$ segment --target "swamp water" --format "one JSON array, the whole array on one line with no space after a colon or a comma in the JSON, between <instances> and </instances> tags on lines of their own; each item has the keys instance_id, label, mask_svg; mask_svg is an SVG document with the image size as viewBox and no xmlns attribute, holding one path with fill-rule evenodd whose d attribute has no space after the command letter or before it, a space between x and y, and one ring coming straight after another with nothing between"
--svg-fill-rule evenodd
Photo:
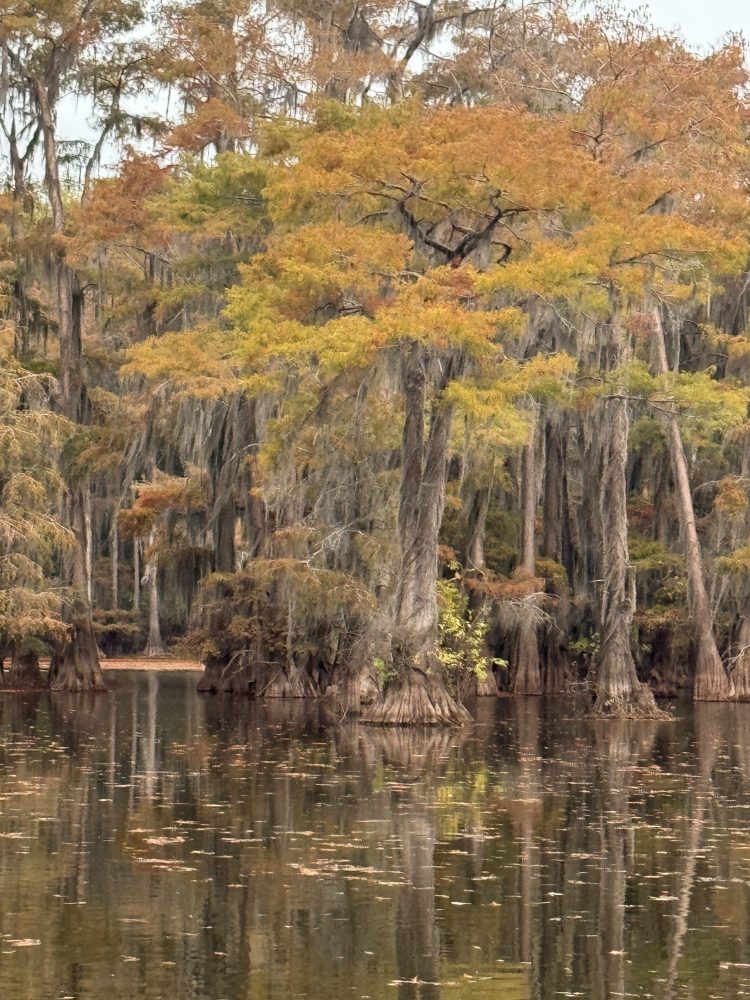
<instances>
[{"instance_id":1,"label":"swamp water","mask_svg":"<svg viewBox=\"0 0 750 1000\"><path fill-rule=\"evenodd\" d=\"M230 702L195 694L196 673L118 673L110 675L111 695L80 699L41 695L0 695L0 996L5 1000L158 1000L339 1000L368 997L374 1000L537 1000L558 997L732 998L750 994L750 705L678 705L675 723L584 723L573 720L559 702L485 700L472 707L478 722L463 733L390 731L326 724L319 704Z\"/></svg>"}]
</instances>

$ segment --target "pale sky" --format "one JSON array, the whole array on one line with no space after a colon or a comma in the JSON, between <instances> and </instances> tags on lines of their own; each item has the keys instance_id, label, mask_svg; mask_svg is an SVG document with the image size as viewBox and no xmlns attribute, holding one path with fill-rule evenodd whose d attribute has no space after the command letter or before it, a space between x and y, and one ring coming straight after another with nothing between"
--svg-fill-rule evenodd
<instances>
[{"instance_id":1,"label":"pale sky","mask_svg":"<svg viewBox=\"0 0 750 1000\"><path fill-rule=\"evenodd\" d=\"M650 3L639 3L635 0L626 0L628 6L635 8L645 7L651 11L651 18L656 26L671 29L677 29L687 42L696 47L711 47L730 31L741 31L745 36L746 40L750 40L750 2L746 0L654 0Z\"/></svg>"},{"instance_id":2,"label":"pale sky","mask_svg":"<svg viewBox=\"0 0 750 1000\"><path fill-rule=\"evenodd\" d=\"M750 44L750 0L651 0L650 4L635 0L621 0L625 5L634 9L648 9L654 26L678 31L688 44L698 49L710 49L730 32L741 31ZM87 124L85 108L74 98L70 97L63 100L59 117L62 133L67 137L88 139L92 134ZM105 151L104 164L117 162L118 153L112 148Z\"/></svg>"}]
</instances>

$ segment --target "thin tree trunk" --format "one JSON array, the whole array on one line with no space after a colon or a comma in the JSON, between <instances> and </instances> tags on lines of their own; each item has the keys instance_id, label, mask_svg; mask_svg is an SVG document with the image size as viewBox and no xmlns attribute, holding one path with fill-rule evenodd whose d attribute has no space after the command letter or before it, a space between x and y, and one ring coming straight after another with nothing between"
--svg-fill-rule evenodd
<instances>
[{"instance_id":1,"label":"thin tree trunk","mask_svg":"<svg viewBox=\"0 0 750 1000\"><path fill-rule=\"evenodd\" d=\"M137 613L140 608L140 591L141 585L140 562L140 545L139 540L136 536L133 540L133 559L134 579L133 602L133 611Z\"/></svg>"},{"instance_id":2,"label":"thin tree trunk","mask_svg":"<svg viewBox=\"0 0 750 1000\"><path fill-rule=\"evenodd\" d=\"M561 562L562 557L563 509L562 486L563 465L562 440L559 428L554 424L552 418L546 421L543 505L543 528L541 542L541 551L546 558Z\"/></svg>"},{"instance_id":3,"label":"thin tree trunk","mask_svg":"<svg viewBox=\"0 0 750 1000\"><path fill-rule=\"evenodd\" d=\"M543 642L543 665L544 689L546 693L557 693L566 689L566 658L564 650L570 607L570 596L569 587L573 571L571 534L567 496L566 451L562 433L558 421L548 416L545 431L545 452L544 471L542 553L545 557L563 565L566 571L567 581L553 579L550 584L555 597L555 622L544 630Z\"/></svg>"},{"instance_id":4,"label":"thin tree trunk","mask_svg":"<svg viewBox=\"0 0 750 1000\"><path fill-rule=\"evenodd\" d=\"M487 516L491 494L491 486L479 486L475 491L469 516L469 540L467 546L465 561L467 576L482 576L485 564L485 541ZM499 692L494 671L490 663L483 680L476 677L475 687L476 695L480 697L489 696L497 696ZM473 613L479 612L483 601L482 594L474 590L469 590L469 607Z\"/></svg>"},{"instance_id":5,"label":"thin tree trunk","mask_svg":"<svg viewBox=\"0 0 750 1000\"><path fill-rule=\"evenodd\" d=\"M147 640L144 652L145 657L160 657L164 655L166 650L162 639L160 627L158 583L158 557L156 553L152 553L149 559L147 570L147 578L150 585L149 596L149 627ZM154 545L153 536L150 545Z\"/></svg>"},{"instance_id":6,"label":"thin tree trunk","mask_svg":"<svg viewBox=\"0 0 750 1000\"><path fill-rule=\"evenodd\" d=\"M528 605L522 610L517 630L512 668L513 680L512 690L515 695L534 696L542 694L542 688L537 630L537 598L529 594ZM521 482L521 509L522 513L521 568L526 579L533 580L536 575L535 521L536 515L536 423L533 418L528 442L523 450Z\"/></svg>"},{"instance_id":7,"label":"thin tree trunk","mask_svg":"<svg viewBox=\"0 0 750 1000\"><path fill-rule=\"evenodd\" d=\"M702 554L698 536L688 467L677 416L670 414L666 418L671 455L677 490L679 515L686 548L686 559L691 611L697 641L693 700L716 701L730 700L734 694L733 686L718 652L713 629L713 616L705 587ZM668 374L668 364L661 316L658 307L653 309L655 366L657 374L664 375Z\"/></svg>"},{"instance_id":8,"label":"thin tree trunk","mask_svg":"<svg viewBox=\"0 0 750 1000\"><path fill-rule=\"evenodd\" d=\"M116 514L115 512L110 533L110 556L112 608L115 612L119 607L119 534Z\"/></svg>"},{"instance_id":9,"label":"thin tree trunk","mask_svg":"<svg viewBox=\"0 0 750 1000\"><path fill-rule=\"evenodd\" d=\"M661 717L650 688L638 680L630 643L634 612L633 582L629 563L626 497L626 474L628 423L627 398L618 394L602 400L603 416L600 428L602 447L599 510L603 547L602 557L602 588L600 602L600 627L601 643L596 675L596 696L593 711L596 715L619 717Z\"/></svg>"},{"instance_id":10,"label":"thin tree trunk","mask_svg":"<svg viewBox=\"0 0 750 1000\"><path fill-rule=\"evenodd\" d=\"M486 526L491 490L490 486L480 486L475 492L469 517L469 537L466 554L466 573L481 573L485 566L485 544Z\"/></svg>"}]
</instances>

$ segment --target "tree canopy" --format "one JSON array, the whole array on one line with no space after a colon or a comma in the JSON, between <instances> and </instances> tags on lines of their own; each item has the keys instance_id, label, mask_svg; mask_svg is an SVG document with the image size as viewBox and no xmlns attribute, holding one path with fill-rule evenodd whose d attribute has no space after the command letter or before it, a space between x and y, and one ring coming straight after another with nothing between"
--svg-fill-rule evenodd
<instances>
[{"instance_id":1,"label":"tree canopy","mask_svg":"<svg viewBox=\"0 0 750 1000\"><path fill-rule=\"evenodd\" d=\"M743 45L734 36L706 55L618 7L431 1L422 4L213 0L158 4L69 2L9 4L2 14L2 286L6 359L0 394L7 450L0 467L0 637L9 655L49 652L53 688L101 687L101 650L162 653L170 644L200 652L207 668L201 687L271 696L324 695L370 722L463 722L466 694L586 691L599 715L658 715L653 697L690 685L701 699L747 698L750 688L748 558L748 111ZM85 110L74 140L64 127L72 100Z\"/></svg>"}]
</instances>

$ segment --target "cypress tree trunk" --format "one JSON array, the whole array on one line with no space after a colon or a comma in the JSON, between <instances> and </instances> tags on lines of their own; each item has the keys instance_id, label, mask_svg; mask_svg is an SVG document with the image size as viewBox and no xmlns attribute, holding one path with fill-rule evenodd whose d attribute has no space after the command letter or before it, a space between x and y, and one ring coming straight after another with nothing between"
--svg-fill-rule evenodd
<instances>
[{"instance_id":1,"label":"cypress tree trunk","mask_svg":"<svg viewBox=\"0 0 750 1000\"><path fill-rule=\"evenodd\" d=\"M46 681L39 668L39 658L37 654L22 647L14 647L12 657L10 670L8 674L5 686L12 689L21 689L25 690L42 689L46 686Z\"/></svg>"},{"instance_id":2,"label":"cypress tree trunk","mask_svg":"<svg viewBox=\"0 0 750 1000\"><path fill-rule=\"evenodd\" d=\"M552 580L551 586L556 599L555 612L555 623L546 629L543 640L544 682L544 693L557 693L566 689L566 669L565 638L567 634L570 605L569 585L572 578L573 568L566 467L566 448L559 423L550 417L546 421L543 502L543 529L541 541L541 551L544 556L564 566L567 576L567 581Z\"/></svg>"},{"instance_id":3,"label":"cypress tree trunk","mask_svg":"<svg viewBox=\"0 0 750 1000\"><path fill-rule=\"evenodd\" d=\"M593 711L594 715L631 718L662 718L649 687L638 680L630 643L634 612L634 593L629 563L626 500L626 474L628 423L627 398L615 394L602 401L603 417L600 428L602 447L602 464L599 491L599 515L603 545L602 560L602 585L600 603L600 627L601 643L596 675L596 695Z\"/></svg>"},{"instance_id":4,"label":"cypress tree trunk","mask_svg":"<svg viewBox=\"0 0 750 1000\"><path fill-rule=\"evenodd\" d=\"M573 545L568 497L567 458L567 447L563 431L555 420L548 418L545 435L544 491L543 500L544 512L541 550L544 556L561 564L565 567L569 582L573 577Z\"/></svg>"},{"instance_id":5,"label":"cypress tree trunk","mask_svg":"<svg viewBox=\"0 0 750 1000\"><path fill-rule=\"evenodd\" d=\"M117 522L117 516L115 512L110 533L110 559L111 581L111 590L112 610L116 611L119 607L119 534Z\"/></svg>"},{"instance_id":6,"label":"cypress tree trunk","mask_svg":"<svg viewBox=\"0 0 750 1000\"><path fill-rule=\"evenodd\" d=\"M735 698L739 701L750 701L750 617L742 616L740 623L737 639L737 650L732 677Z\"/></svg>"},{"instance_id":7,"label":"cypress tree trunk","mask_svg":"<svg viewBox=\"0 0 750 1000\"><path fill-rule=\"evenodd\" d=\"M137 613L140 608L140 591L141 585L140 562L140 545L138 537L134 537L133 542L133 569L134 573L133 602L133 611Z\"/></svg>"},{"instance_id":8,"label":"cypress tree trunk","mask_svg":"<svg viewBox=\"0 0 750 1000\"><path fill-rule=\"evenodd\" d=\"M78 692L86 690L107 691L101 671L98 647L94 631L89 597L90 589L90 563L88 549L89 531L86 514L85 486L76 484L69 491L67 509L67 519L72 528L75 540L72 561L73 596L65 611L65 618L70 626L69 635L58 647L52 656L49 673L50 689L56 691Z\"/></svg>"},{"instance_id":9,"label":"cypress tree trunk","mask_svg":"<svg viewBox=\"0 0 750 1000\"><path fill-rule=\"evenodd\" d=\"M75 594L65 611L71 633L53 656L50 668L50 685L53 691L107 690L102 675L91 613L90 594L91 590L89 541L90 537L86 516L88 482L68 483L68 521L75 539L72 580ZM87 417L88 399L82 376L82 352L81 323L83 296L76 277L66 261L63 248L59 245L54 251L54 266L58 315L61 396L64 413L74 424L84 423ZM64 210L56 142L54 112L46 82L35 76L30 78L37 104L43 143L46 186L50 204L53 230L61 238L65 228ZM53 91L58 81L49 83Z\"/></svg>"},{"instance_id":10,"label":"cypress tree trunk","mask_svg":"<svg viewBox=\"0 0 750 1000\"><path fill-rule=\"evenodd\" d=\"M517 630L513 671L513 693L517 695L541 695L542 689L536 618L536 600L532 595L529 599L529 607L523 609ZM530 579L536 576L535 530L536 504L536 450L535 445L536 427L533 421L529 441L523 451L522 462L521 504L522 510L522 554L521 567L525 576Z\"/></svg>"},{"instance_id":11,"label":"cypress tree trunk","mask_svg":"<svg viewBox=\"0 0 750 1000\"><path fill-rule=\"evenodd\" d=\"M388 725L429 724L459 725L471 719L469 714L449 693L436 651L438 640L438 613L436 589L438 538L443 513L447 455L452 412L438 400L433 406L428 432L425 436L424 413L426 390L425 362L421 346L414 344L405 362L404 382L406 411L403 434L400 500L398 523L400 550L400 568L392 646L393 667L396 676L363 717L363 721Z\"/></svg>"},{"instance_id":12,"label":"cypress tree trunk","mask_svg":"<svg viewBox=\"0 0 750 1000\"><path fill-rule=\"evenodd\" d=\"M150 584L149 599L149 629L144 654L148 658L164 656L166 651L161 635L160 626L158 582L158 557L154 554L150 559L147 573Z\"/></svg>"},{"instance_id":13,"label":"cypress tree trunk","mask_svg":"<svg viewBox=\"0 0 750 1000\"><path fill-rule=\"evenodd\" d=\"M485 548L486 524L491 494L491 486L481 486L475 491L469 516L469 537L465 559L466 571L468 576L482 576L485 564ZM490 664L483 680L476 678L475 692L478 697L497 696L499 692L495 673ZM469 606L474 613L480 610L483 599L481 594L472 590L469 594Z\"/></svg>"},{"instance_id":14,"label":"cypress tree trunk","mask_svg":"<svg viewBox=\"0 0 750 1000\"><path fill-rule=\"evenodd\" d=\"M696 656L693 700L716 701L730 700L734 695L733 685L725 669L718 651L713 630L713 616L705 587L701 547L698 537L687 461L676 414L666 418L671 457L677 490L680 523L686 548L686 565L689 584L690 606L696 638ZM654 347L655 367L658 374L665 375L668 371L668 365L663 327L659 310L655 308L652 313L654 321Z\"/></svg>"},{"instance_id":15,"label":"cypress tree trunk","mask_svg":"<svg viewBox=\"0 0 750 1000\"><path fill-rule=\"evenodd\" d=\"M481 486L475 492L469 516L469 539L467 545L465 564L467 573L481 573L485 565L485 546L486 526L491 490L489 486Z\"/></svg>"},{"instance_id":16,"label":"cypress tree trunk","mask_svg":"<svg viewBox=\"0 0 750 1000\"><path fill-rule=\"evenodd\" d=\"M148 557L143 582L149 586L149 623L147 639L143 654L147 657L159 657L165 655L165 649L161 634L160 625L158 579L158 573L159 553L156 547L157 541L157 529L154 525L151 530L148 541Z\"/></svg>"},{"instance_id":17,"label":"cypress tree trunk","mask_svg":"<svg viewBox=\"0 0 750 1000\"><path fill-rule=\"evenodd\" d=\"M559 428L548 418L545 429L545 453L543 499L543 528L541 542L541 550L545 557L561 563L562 555L563 511L563 444Z\"/></svg>"},{"instance_id":18,"label":"cypress tree trunk","mask_svg":"<svg viewBox=\"0 0 750 1000\"><path fill-rule=\"evenodd\" d=\"M360 714L364 706L372 704L378 699L380 692L375 674L374 663L382 640L384 615L376 614L367 625L362 635L356 638L346 656L342 657L342 663L336 669L334 689L328 691L335 696L335 704L343 717Z\"/></svg>"},{"instance_id":19,"label":"cypress tree trunk","mask_svg":"<svg viewBox=\"0 0 750 1000\"><path fill-rule=\"evenodd\" d=\"M234 499L230 496L222 502L215 513L214 534L215 567L218 572L233 573L236 568L235 543L235 506Z\"/></svg>"}]
</instances>

